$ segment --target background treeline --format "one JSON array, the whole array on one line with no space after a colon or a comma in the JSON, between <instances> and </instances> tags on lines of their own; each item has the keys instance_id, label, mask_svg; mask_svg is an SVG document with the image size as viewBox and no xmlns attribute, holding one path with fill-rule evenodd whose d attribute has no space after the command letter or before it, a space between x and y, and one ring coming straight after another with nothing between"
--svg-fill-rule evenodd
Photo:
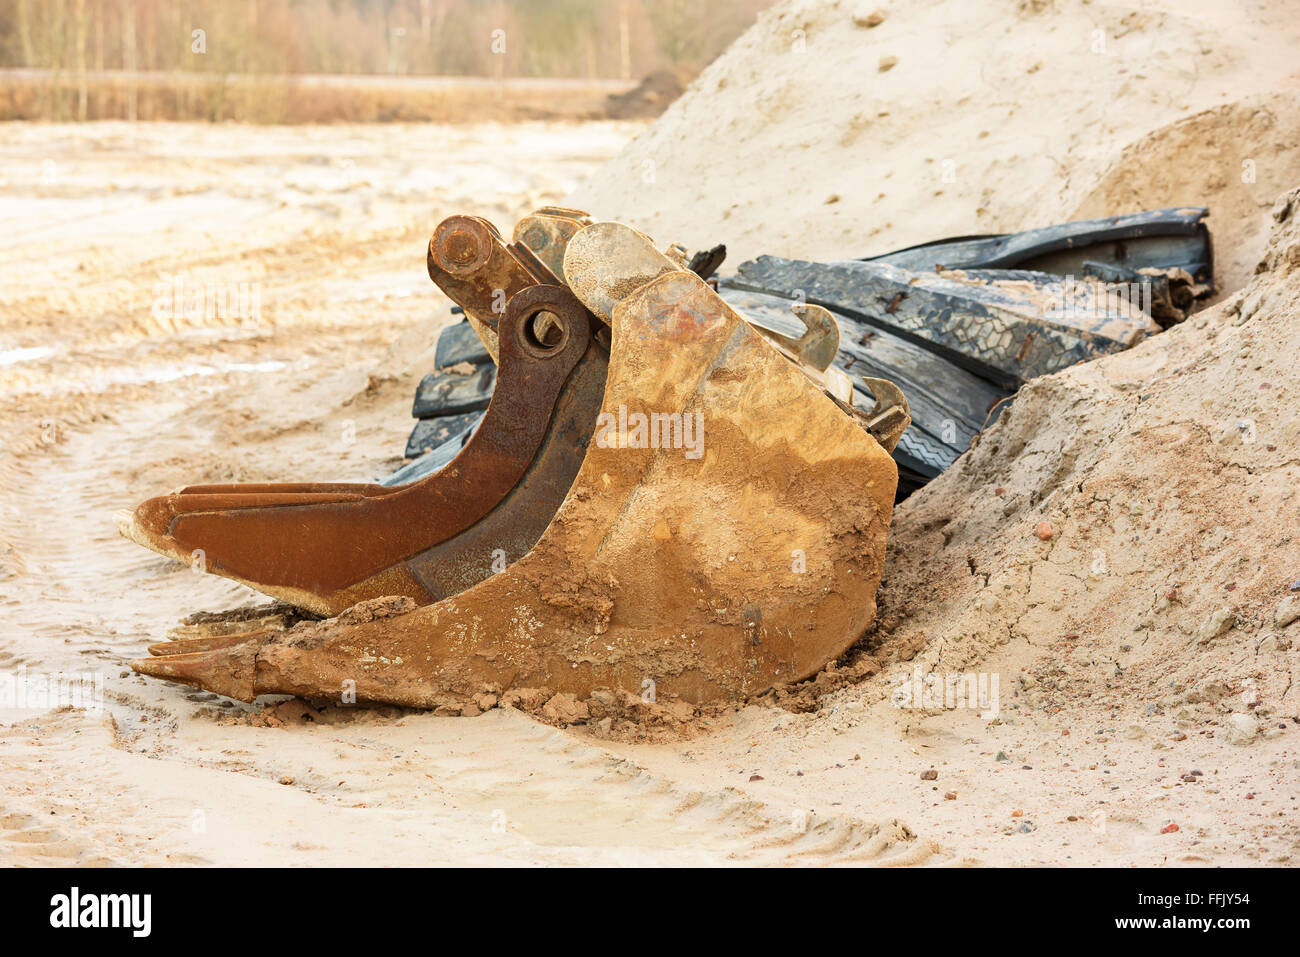
<instances>
[{"instance_id":1,"label":"background treeline","mask_svg":"<svg viewBox=\"0 0 1300 957\"><path fill-rule=\"evenodd\" d=\"M407 0L0 0L0 119L193 119L269 122L514 119L532 117L644 116L662 111L692 75L720 53L772 0ZM463 85L416 81L416 77L467 77ZM609 98L645 76L648 82L632 94ZM578 82L546 88L527 82L562 79ZM483 77L497 82L484 89Z\"/></svg>"},{"instance_id":2,"label":"background treeline","mask_svg":"<svg viewBox=\"0 0 1300 957\"><path fill-rule=\"evenodd\" d=\"M299 74L316 73L604 78L633 79L668 66L702 66L723 50L771 0L465 0L0 0L0 67L98 71L109 70ZM196 52L195 30L202 30L205 52Z\"/></svg>"}]
</instances>

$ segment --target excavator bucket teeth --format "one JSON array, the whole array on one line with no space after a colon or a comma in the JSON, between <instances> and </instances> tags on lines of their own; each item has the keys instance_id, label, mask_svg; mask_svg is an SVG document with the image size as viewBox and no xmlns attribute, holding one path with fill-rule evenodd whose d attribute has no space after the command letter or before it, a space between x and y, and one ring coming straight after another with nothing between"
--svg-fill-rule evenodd
<instances>
[{"instance_id":1,"label":"excavator bucket teeth","mask_svg":"<svg viewBox=\"0 0 1300 957\"><path fill-rule=\"evenodd\" d=\"M349 688L358 700L422 707L461 705L478 693L531 688L586 697L601 689L668 696L695 703L734 700L810 676L856 641L872 621L897 479L895 463L873 437L695 275L680 268L660 269L651 246L626 260L601 253L649 242L630 229L597 223L575 236L565 260L566 275L594 313L609 310L612 342L602 410L569 493L534 548L503 571L429 606L385 599L360 605L331 620L305 623L228 647L134 661L136 670L248 700L266 692L330 699Z\"/></svg>"},{"instance_id":2,"label":"excavator bucket teeth","mask_svg":"<svg viewBox=\"0 0 1300 957\"><path fill-rule=\"evenodd\" d=\"M255 639L224 648L157 656L132 661L131 666L136 672L217 693L239 700L254 700L247 690L253 686L259 640Z\"/></svg>"},{"instance_id":3,"label":"excavator bucket teeth","mask_svg":"<svg viewBox=\"0 0 1300 957\"><path fill-rule=\"evenodd\" d=\"M248 631L223 635L214 635L192 638L179 638L152 644L147 648L151 656L168 656L189 653L209 651L235 646L254 638L260 638L271 633L277 629L260 629L252 631Z\"/></svg>"},{"instance_id":4,"label":"excavator bucket teeth","mask_svg":"<svg viewBox=\"0 0 1300 957\"><path fill-rule=\"evenodd\" d=\"M236 580L317 615L334 615L361 600L399 594L424 605L466 588L527 552L541 535L571 485L600 407L608 356L592 335L593 318L567 287L536 284L517 293L497 328L501 349L500 382L481 426L449 466L419 481L400 486L312 483L192 486L146 502L118 519L121 532L132 540L185 563L201 560L205 570ZM535 320L544 313L554 341L538 339Z\"/></svg>"}]
</instances>

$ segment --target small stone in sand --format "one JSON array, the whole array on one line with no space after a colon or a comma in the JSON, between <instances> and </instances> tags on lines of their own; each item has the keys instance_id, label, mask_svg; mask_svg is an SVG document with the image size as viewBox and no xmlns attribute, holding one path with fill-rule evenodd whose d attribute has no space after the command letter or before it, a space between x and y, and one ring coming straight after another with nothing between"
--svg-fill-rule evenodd
<instances>
[{"instance_id":1,"label":"small stone in sand","mask_svg":"<svg viewBox=\"0 0 1300 957\"><path fill-rule=\"evenodd\" d=\"M1048 521L1040 521L1036 527L1036 534L1039 539L1045 541L1049 540L1053 537L1054 533L1052 526Z\"/></svg>"},{"instance_id":2,"label":"small stone in sand","mask_svg":"<svg viewBox=\"0 0 1300 957\"><path fill-rule=\"evenodd\" d=\"M1233 608L1225 606L1215 611L1202 623L1197 633L1198 643L1203 645L1207 644L1224 635L1236 625L1236 614Z\"/></svg>"},{"instance_id":3,"label":"small stone in sand","mask_svg":"<svg viewBox=\"0 0 1300 957\"><path fill-rule=\"evenodd\" d=\"M1258 723L1253 716L1243 713L1232 713L1225 722L1225 737L1229 744L1236 745L1246 745L1254 741L1259 732Z\"/></svg>"},{"instance_id":4,"label":"small stone in sand","mask_svg":"<svg viewBox=\"0 0 1300 957\"><path fill-rule=\"evenodd\" d=\"M1288 596L1279 603L1275 611L1274 620L1275 626L1280 628L1285 627L1300 618L1300 596Z\"/></svg>"}]
</instances>

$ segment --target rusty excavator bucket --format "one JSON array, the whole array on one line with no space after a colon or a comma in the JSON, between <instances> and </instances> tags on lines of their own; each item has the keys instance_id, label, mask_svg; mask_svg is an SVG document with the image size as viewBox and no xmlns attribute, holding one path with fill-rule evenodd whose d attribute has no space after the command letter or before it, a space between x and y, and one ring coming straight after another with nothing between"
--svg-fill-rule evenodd
<instances>
[{"instance_id":1,"label":"rusty excavator bucket","mask_svg":"<svg viewBox=\"0 0 1300 957\"><path fill-rule=\"evenodd\" d=\"M188 564L201 557L205 570L236 580L311 613L332 616L360 601L385 596L406 596L423 605L462 590L525 554L540 537L570 487L593 429L603 394L607 354L593 336L592 317L567 287L535 284L520 291L493 332L500 342L499 383L480 427L450 465L417 482L401 486L314 483L191 486L144 503L119 517L119 530L135 542ZM555 344L545 345L535 335L539 315L544 315Z\"/></svg>"},{"instance_id":2,"label":"rusty excavator bucket","mask_svg":"<svg viewBox=\"0 0 1300 957\"><path fill-rule=\"evenodd\" d=\"M505 244L490 223L475 217L453 216L441 223L429 243L429 276L478 319L480 334L499 361L497 386L483 422L460 453L444 469L407 485L328 483L254 483L188 486L117 515L121 534L168 557L241 582L316 616L335 615L361 600L400 595L425 605L469 587L523 555L536 543L570 487L591 436L603 394L608 348L596 336L604 328L527 248ZM509 296L507 344L501 348L495 302Z\"/></svg>"},{"instance_id":3,"label":"rusty excavator bucket","mask_svg":"<svg viewBox=\"0 0 1300 957\"><path fill-rule=\"evenodd\" d=\"M535 687L587 697L599 688L640 694L650 681L657 693L695 703L737 699L807 677L844 652L872 622L898 474L888 451L908 421L901 393L864 415L838 399L820 376L757 332L704 282L628 226L560 223L563 281L521 242L506 246L485 221L454 216L448 233L430 242L430 272L499 347L500 377L487 416L468 446L445 469L409 486L198 486L144 503L124 525L129 537L185 561L201 547L211 569L332 619L271 628L234 629L151 647L156 656L131 663L136 670L246 700L268 692L331 700L350 690L357 700L421 707L458 706L481 694ZM547 493L528 500L540 516L564 485L537 536L512 527L531 480ZM552 444L581 463L566 480L562 466L538 475ZM491 305L486 289L508 291L504 312ZM493 566L495 549L504 549L511 561ZM531 539L522 558L510 551Z\"/></svg>"}]
</instances>

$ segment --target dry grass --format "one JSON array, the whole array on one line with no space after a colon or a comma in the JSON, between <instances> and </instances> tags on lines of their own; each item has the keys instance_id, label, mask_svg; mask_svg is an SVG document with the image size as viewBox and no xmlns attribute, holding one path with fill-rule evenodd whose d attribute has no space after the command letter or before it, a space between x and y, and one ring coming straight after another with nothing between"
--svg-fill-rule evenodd
<instances>
[{"instance_id":1,"label":"dry grass","mask_svg":"<svg viewBox=\"0 0 1300 957\"><path fill-rule=\"evenodd\" d=\"M75 120L128 119L174 121L200 120L277 124L348 122L435 122L452 123L533 119L598 119L610 115L609 96L630 90L632 83L604 80L526 79L494 80L464 77L312 76L236 77L202 74L132 74L109 71L87 75L84 80L73 74L31 70L0 71L0 120Z\"/></svg>"}]
</instances>

